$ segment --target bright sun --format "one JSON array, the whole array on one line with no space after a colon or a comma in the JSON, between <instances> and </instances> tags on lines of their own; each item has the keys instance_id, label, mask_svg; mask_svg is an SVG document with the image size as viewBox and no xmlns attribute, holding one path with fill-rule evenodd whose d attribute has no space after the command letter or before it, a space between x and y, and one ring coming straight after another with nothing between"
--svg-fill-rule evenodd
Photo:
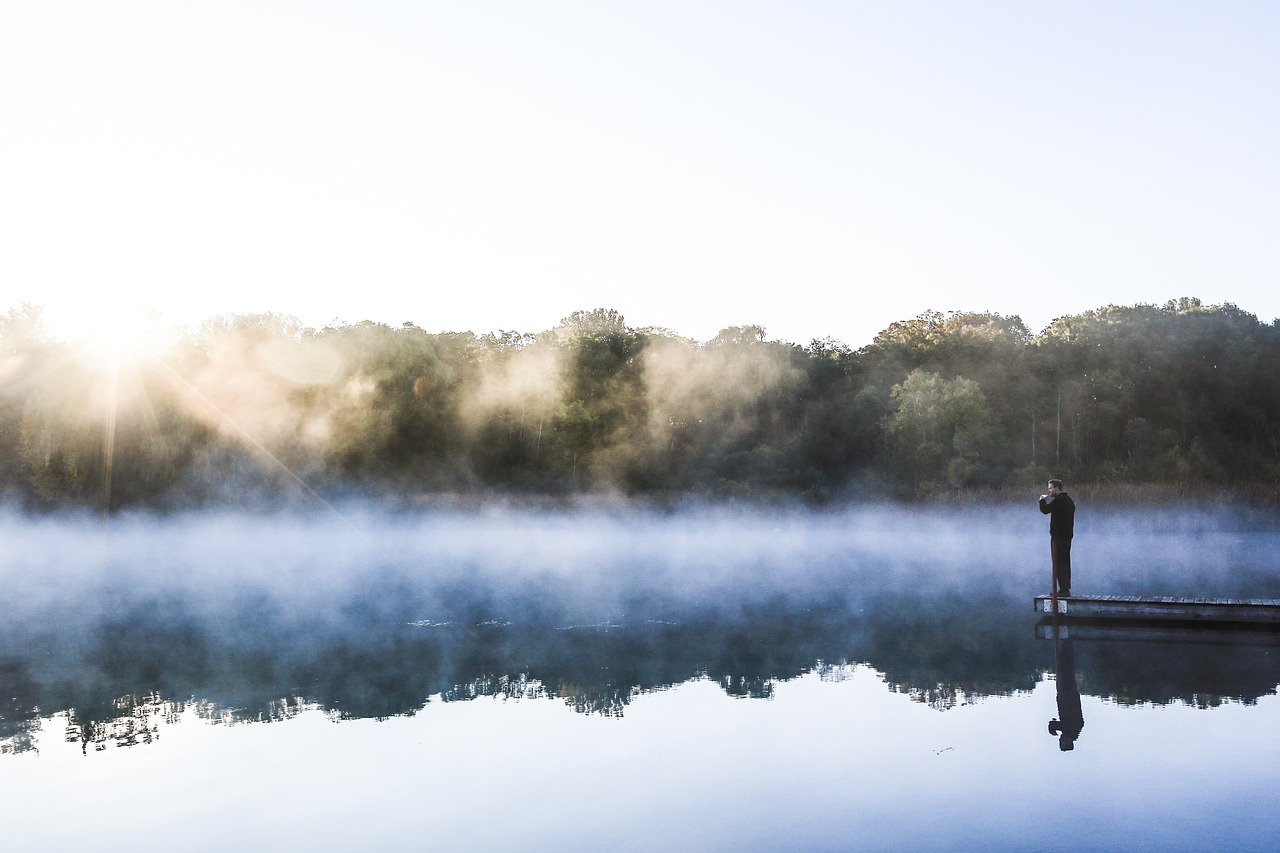
<instances>
[{"instance_id":1,"label":"bright sun","mask_svg":"<svg viewBox=\"0 0 1280 853\"><path fill-rule=\"evenodd\" d=\"M52 335L83 350L92 358L101 360L106 364L117 364L121 361L138 357L154 344L159 328L158 324L137 307L107 300L91 302L87 301L45 314L45 321Z\"/></svg>"}]
</instances>

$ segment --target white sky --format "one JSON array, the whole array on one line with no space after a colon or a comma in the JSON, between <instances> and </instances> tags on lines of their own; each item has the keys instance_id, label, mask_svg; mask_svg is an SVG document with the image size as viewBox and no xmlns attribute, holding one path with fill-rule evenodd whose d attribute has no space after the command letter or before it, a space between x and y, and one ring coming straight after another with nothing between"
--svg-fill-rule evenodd
<instances>
[{"instance_id":1,"label":"white sky","mask_svg":"<svg viewBox=\"0 0 1280 853\"><path fill-rule=\"evenodd\" d=\"M758 323L782 341L832 336L859 347L890 323L930 309L1018 313L1035 332L1061 314L1187 295L1235 303L1269 321L1280 314L1280 118L1280 5L1272 2L774 2L273 2L42 2L6 4L0 18L0 312L24 300L44 304L62 325L121 301L187 324L226 312L283 311L310 323L411 320L427 330L543 331L577 308L616 307L632 326L659 325L702 340L728 325Z\"/></svg>"}]
</instances>

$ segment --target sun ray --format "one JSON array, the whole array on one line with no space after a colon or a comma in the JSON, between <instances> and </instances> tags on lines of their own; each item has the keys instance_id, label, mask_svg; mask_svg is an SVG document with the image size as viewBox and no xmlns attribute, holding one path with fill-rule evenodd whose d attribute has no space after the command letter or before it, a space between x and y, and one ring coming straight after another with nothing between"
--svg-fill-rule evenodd
<instances>
[{"instance_id":1,"label":"sun ray","mask_svg":"<svg viewBox=\"0 0 1280 853\"><path fill-rule=\"evenodd\" d=\"M164 376L182 393L186 395L198 406L206 410L221 425L227 428L269 463L310 498L336 516L354 532L364 534L349 518L315 489L233 417L222 410L218 405L158 356L152 356L152 360Z\"/></svg>"},{"instance_id":2,"label":"sun ray","mask_svg":"<svg viewBox=\"0 0 1280 853\"><path fill-rule=\"evenodd\" d=\"M114 470L116 431L120 400L120 366L118 361L108 370L104 401L103 436L103 472L101 502L101 511L104 517L109 515L111 507L112 481Z\"/></svg>"}]
</instances>

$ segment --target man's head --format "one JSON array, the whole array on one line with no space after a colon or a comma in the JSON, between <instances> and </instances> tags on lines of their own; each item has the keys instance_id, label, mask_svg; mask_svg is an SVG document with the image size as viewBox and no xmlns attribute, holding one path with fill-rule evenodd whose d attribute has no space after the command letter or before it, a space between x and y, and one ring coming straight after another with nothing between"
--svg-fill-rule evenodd
<instances>
[{"instance_id":1,"label":"man's head","mask_svg":"<svg viewBox=\"0 0 1280 853\"><path fill-rule=\"evenodd\" d=\"M1062 481L1059 479L1050 479L1048 482L1048 493L1055 496L1064 490Z\"/></svg>"}]
</instances>

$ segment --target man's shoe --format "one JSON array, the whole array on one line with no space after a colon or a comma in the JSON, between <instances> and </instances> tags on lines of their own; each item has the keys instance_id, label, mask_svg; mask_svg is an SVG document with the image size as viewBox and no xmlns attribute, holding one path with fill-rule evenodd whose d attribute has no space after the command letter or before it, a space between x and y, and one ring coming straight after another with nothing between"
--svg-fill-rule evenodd
<instances>
[{"instance_id":1,"label":"man's shoe","mask_svg":"<svg viewBox=\"0 0 1280 853\"><path fill-rule=\"evenodd\" d=\"M1072 597L1072 594L1070 590L1064 590L1059 593L1059 597Z\"/></svg>"}]
</instances>

